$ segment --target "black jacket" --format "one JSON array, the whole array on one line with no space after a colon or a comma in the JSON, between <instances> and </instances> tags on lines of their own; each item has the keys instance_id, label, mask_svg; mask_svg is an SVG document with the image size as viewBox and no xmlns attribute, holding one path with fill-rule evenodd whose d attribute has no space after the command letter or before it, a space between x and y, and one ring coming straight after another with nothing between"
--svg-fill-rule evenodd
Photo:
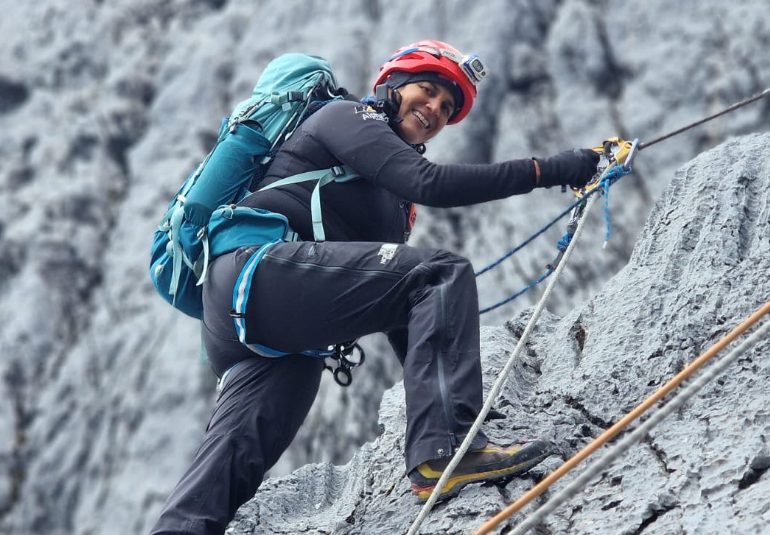
<instances>
[{"instance_id":1,"label":"black jacket","mask_svg":"<svg viewBox=\"0 0 770 535\"><path fill-rule=\"evenodd\" d=\"M348 101L336 101L325 106L305 121L283 145L274 160L261 186L298 173L345 164L355 170L363 179L338 184L334 183L324 186L321 191L323 221L327 240L338 241L405 242L409 235L411 203L440 207L465 206L531 191L535 183L534 166L529 159L487 164L436 164L427 160L396 134L388 123L387 117L360 103ZM256 192L245 199L240 204L284 214L303 240L313 240L310 212L310 200L315 181Z\"/></svg>"}]
</instances>

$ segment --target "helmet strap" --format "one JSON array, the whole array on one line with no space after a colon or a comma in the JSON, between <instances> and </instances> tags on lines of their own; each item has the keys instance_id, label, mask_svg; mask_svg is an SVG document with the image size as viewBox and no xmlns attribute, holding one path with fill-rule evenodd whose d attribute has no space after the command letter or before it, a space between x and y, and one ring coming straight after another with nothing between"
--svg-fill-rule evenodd
<instances>
[{"instance_id":1,"label":"helmet strap","mask_svg":"<svg viewBox=\"0 0 770 535\"><path fill-rule=\"evenodd\" d=\"M399 92L386 83L382 83L375 87L375 92L374 96L376 101L375 108L386 115L389 119L391 125L397 130L402 120L398 114L402 100ZM421 143L416 145L411 145L420 155L424 154L426 149L424 144Z\"/></svg>"},{"instance_id":2,"label":"helmet strap","mask_svg":"<svg viewBox=\"0 0 770 535\"><path fill-rule=\"evenodd\" d=\"M375 108L386 115L390 119L391 124L398 125L402 120L398 114L401 103L401 95L394 89L386 83L376 85L374 96L376 100Z\"/></svg>"}]
</instances>

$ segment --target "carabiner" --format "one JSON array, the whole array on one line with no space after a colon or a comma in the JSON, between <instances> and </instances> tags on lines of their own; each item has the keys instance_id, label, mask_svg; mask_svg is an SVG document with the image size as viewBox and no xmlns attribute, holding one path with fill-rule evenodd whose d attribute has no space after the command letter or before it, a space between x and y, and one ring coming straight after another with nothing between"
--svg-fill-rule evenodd
<instances>
[{"instance_id":1,"label":"carabiner","mask_svg":"<svg viewBox=\"0 0 770 535\"><path fill-rule=\"evenodd\" d=\"M339 385L343 387L348 387L352 382L352 375L350 371L350 368L341 364L333 371L333 375L335 382Z\"/></svg>"},{"instance_id":2,"label":"carabiner","mask_svg":"<svg viewBox=\"0 0 770 535\"><path fill-rule=\"evenodd\" d=\"M340 357L340 361L350 368L353 368L362 365L365 361L365 353L362 347L357 342L353 342L352 345L344 346L339 353ZM349 358L357 352L358 354L357 358Z\"/></svg>"},{"instance_id":3,"label":"carabiner","mask_svg":"<svg viewBox=\"0 0 770 535\"><path fill-rule=\"evenodd\" d=\"M364 363L365 359L365 353L356 340L333 345L333 353L327 357L338 362L336 368L326 365L325 368L332 372L335 382L342 387L348 387L352 382L352 376L351 369ZM358 354L357 358L348 358L352 355L354 355L357 350Z\"/></svg>"}]
</instances>

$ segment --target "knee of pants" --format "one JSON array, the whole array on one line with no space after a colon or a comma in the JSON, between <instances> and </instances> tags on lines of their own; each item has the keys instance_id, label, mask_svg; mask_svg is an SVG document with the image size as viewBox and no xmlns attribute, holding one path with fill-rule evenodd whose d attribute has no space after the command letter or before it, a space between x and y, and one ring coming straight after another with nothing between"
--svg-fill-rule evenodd
<instances>
[{"instance_id":1,"label":"knee of pants","mask_svg":"<svg viewBox=\"0 0 770 535\"><path fill-rule=\"evenodd\" d=\"M448 284L457 287L473 289L475 294L476 285L474 269L470 261L466 258L451 252L443 250L435 250L432 255L421 264L421 269L426 270L425 279L425 283L429 285L433 285Z\"/></svg>"}]
</instances>

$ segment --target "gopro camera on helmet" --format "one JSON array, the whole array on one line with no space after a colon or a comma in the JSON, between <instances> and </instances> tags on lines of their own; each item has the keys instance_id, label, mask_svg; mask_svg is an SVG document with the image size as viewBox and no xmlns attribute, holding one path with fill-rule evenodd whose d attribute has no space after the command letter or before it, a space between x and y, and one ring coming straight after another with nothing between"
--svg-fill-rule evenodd
<instances>
[{"instance_id":1,"label":"gopro camera on helmet","mask_svg":"<svg viewBox=\"0 0 770 535\"><path fill-rule=\"evenodd\" d=\"M462 58L462 60L459 64L463 71L474 84L478 84L482 80L487 77L487 72L486 67L478 55L472 54Z\"/></svg>"}]
</instances>

